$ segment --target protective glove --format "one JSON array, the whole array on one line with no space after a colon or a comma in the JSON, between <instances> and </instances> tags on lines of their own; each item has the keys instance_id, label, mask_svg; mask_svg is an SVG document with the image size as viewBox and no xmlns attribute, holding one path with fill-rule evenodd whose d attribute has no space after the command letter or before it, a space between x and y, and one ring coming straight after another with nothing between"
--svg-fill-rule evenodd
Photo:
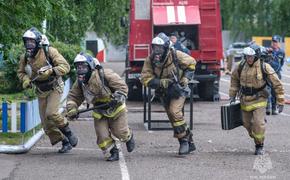
<instances>
[{"instance_id":1,"label":"protective glove","mask_svg":"<svg viewBox=\"0 0 290 180\"><path fill-rule=\"evenodd\" d=\"M184 87L188 85L189 81L189 79L185 77L182 77L180 80L180 84Z\"/></svg>"},{"instance_id":2,"label":"protective glove","mask_svg":"<svg viewBox=\"0 0 290 180\"><path fill-rule=\"evenodd\" d=\"M126 99L126 94L120 91L115 91L113 94L113 100L112 100L114 105L115 104L118 105L116 104L121 104L125 103Z\"/></svg>"},{"instance_id":3,"label":"protective glove","mask_svg":"<svg viewBox=\"0 0 290 180\"><path fill-rule=\"evenodd\" d=\"M158 78L155 78L151 79L148 83L148 87L153 88L151 89L156 89L160 87L160 79Z\"/></svg>"},{"instance_id":4,"label":"protective glove","mask_svg":"<svg viewBox=\"0 0 290 180\"><path fill-rule=\"evenodd\" d=\"M50 77L53 72L53 69L51 68L49 69L48 69L45 71L40 71L39 74L39 78L42 79L48 79L49 75Z\"/></svg>"},{"instance_id":5,"label":"protective glove","mask_svg":"<svg viewBox=\"0 0 290 180\"><path fill-rule=\"evenodd\" d=\"M230 97L230 104L231 104L235 103L236 99L236 97Z\"/></svg>"},{"instance_id":6,"label":"protective glove","mask_svg":"<svg viewBox=\"0 0 290 180\"><path fill-rule=\"evenodd\" d=\"M161 87L165 89L169 87L173 82L173 80L169 79L161 79L160 82L160 87Z\"/></svg>"},{"instance_id":7,"label":"protective glove","mask_svg":"<svg viewBox=\"0 0 290 180\"><path fill-rule=\"evenodd\" d=\"M73 119L78 118L78 112L77 108L70 108L72 109L68 109L67 112L66 117L70 118L68 119Z\"/></svg>"},{"instance_id":8,"label":"protective glove","mask_svg":"<svg viewBox=\"0 0 290 180\"><path fill-rule=\"evenodd\" d=\"M284 107L284 105L280 105L278 104L277 106L279 114L280 113L283 111Z\"/></svg>"},{"instance_id":9,"label":"protective glove","mask_svg":"<svg viewBox=\"0 0 290 180\"><path fill-rule=\"evenodd\" d=\"M29 78L25 78L22 85L23 89L31 88L32 87L31 84L31 80Z\"/></svg>"}]
</instances>

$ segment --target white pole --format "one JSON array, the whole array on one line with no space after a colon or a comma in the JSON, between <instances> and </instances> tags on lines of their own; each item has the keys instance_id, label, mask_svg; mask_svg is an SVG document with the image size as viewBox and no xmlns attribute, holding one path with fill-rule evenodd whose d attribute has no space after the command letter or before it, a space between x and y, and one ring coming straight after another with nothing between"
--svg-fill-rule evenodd
<instances>
[{"instance_id":1,"label":"white pole","mask_svg":"<svg viewBox=\"0 0 290 180\"><path fill-rule=\"evenodd\" d=\"M44 35L46 33L47 25L47 20L45 19L42 23L42 31Z\"/></svg>"},{"instance_id":2,"label":"white pole","mask_svg":"<svg viewBox=\"0 0 290 180\"><path fill-rule=\"evenodd\" d=\"M16 113L17 106L15 102L11 104L11 132L16 132L17 130L17 111Z\"/></svg>"}]
</instances>

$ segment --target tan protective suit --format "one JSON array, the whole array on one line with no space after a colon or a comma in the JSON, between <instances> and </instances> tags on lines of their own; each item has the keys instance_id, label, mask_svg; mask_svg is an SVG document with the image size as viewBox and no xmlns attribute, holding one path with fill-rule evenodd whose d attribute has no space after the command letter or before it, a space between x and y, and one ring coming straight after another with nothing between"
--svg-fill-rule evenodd
<instances>
[{"instance_id":1,"label":"tan protective suit","mask_svg":"<svg viewBox=\"0 0 290 180\"><path fill-rule=\"evenodd\" d=\"M269 95L265 86L266 81L263 78L263 73L261 67L261 63L259 59L250 67L246 62L242 69L239 78L239 66L235 69L231 77L231 86L229 92L229 97L235 97L242 88L245 87L259 89L263 87L263 89L253 95L246 95L241 91L240 98L243 120L243 125L247 130L249 134L254 140L256 144L263 144L265 135L265 108L267 104L267 98ZM264 67L266 75L266 79L272 83L274 89L277 95L277 103L283 106L284 102L284 89L282 84L277 75L269 64L265 63Z\"/></svg>"},{"instance_id":2,"label":"tan protective suit","mask_svg":"<svg viewBox=\"0 0 290 180\"><path fill-rule=\"evenodd\" d=\"M112 100L111 94L116 91L120 91L127 95L128 91L128 88L125 82L119 75L115 73L110 69L104 69L104 85L102 82L100 77L99 70L94 70L87 84L79 84L77 80L73 86L69 93L67 101L67 109L78 108L85 99L87 103L95 105L96 106L108 103ZM115 143L114 139L112 138L112 134L116 137L122 142L126 142L130 139L132 134L129 129L128 125L127 116L127 109L125 104L119 104L115 109L109 106L102 108L94 110L93 114L96 134L97 136L97 144L103 151L106 154L114 147Z\"/></svg>"},{"instance_id":3,"label":"tan protective suit","mask_svg":"<svg viewBox=\"0 0 290 180\"><path fill-rule=\"evenodd\" d=\"M164 66L161 65L159 66L153 64L150 57L145 60L143 68L141 74L141 82L145 85L143 86L148 86L149 81L155 78L164 79L173 79L172 70L177 75L177 69L173 61L172 51L170 50L166 57L164 62L165 62ZM188 129L187 125L184 118L182 111L186 97L182 97L182 96L177 99L172 99L167 103L165 103L165 109L167 113L169 119L174 129L177 127L182 126L186 129ZM183 76L183 70L189 70L194 71L196 62L194 58L182 52L177 50L176 55L178 60L179 68L179 73L180 80ZM158 92L163 92L160 94L164 101L167 101L168 97L165 89L160 88L155 90ZM179 138L186 136L186 131L179 133L174 133L174 137ZM163 66L163 72L161 78L160 76L162 69Z\"/></svg>"},{"instance_id":4,"label":"tan protective suit","mask_svg":"<svg viewBox=\"0 0 290 180\"><path fill-rule=\"evenodd\" d=\"M63 140L64 136L59 129L63 127L67 124L67 120L62 116L58 112L60 101L61 95L63 91L63 82L61 76L67 74L70 70L70 66L61 54L53 47L49 47L48 54L51 60L54 73L48 78L52 78L50 80L52 88L46 89L45 90L38 88L41 86L46 88L48 83L49 79L44 79L38 78L38 70L43 67L48 65L44 51L41 47L38 52L34 58L25 59L24 54L20 58L19 67L17 73L20 80L23 81L28 78L35 81L31 82L36 86L38 98L39 105L39 109L42 125L46 134L49 136L51 144L53 145ZM28 67L31 66L32 72L28 72Z\"/></svg>"}]
</instances>

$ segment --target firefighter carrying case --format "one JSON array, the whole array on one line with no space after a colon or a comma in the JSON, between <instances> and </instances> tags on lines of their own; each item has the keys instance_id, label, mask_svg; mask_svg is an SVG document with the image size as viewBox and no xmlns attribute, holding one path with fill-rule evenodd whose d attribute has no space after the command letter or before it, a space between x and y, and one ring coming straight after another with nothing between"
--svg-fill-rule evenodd
<instances>
[{"instance_id":1,"label":"firefighter carrying case","mask_svg":"<svg viewBox=\"0 0 290 180\"><path fill-rule=\"evenodd\" d=\"M222 129L225 130L230 130L243 125L242 118L242 114L240 106L240 102L235 102L235 103L223 105L221 107L221 121Z\"/></svg>"}]
</instances>

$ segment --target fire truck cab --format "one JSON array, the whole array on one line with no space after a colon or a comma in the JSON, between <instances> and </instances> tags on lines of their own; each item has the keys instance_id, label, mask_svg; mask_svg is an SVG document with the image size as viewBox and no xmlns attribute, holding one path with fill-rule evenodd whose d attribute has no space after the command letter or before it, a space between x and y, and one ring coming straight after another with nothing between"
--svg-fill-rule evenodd
<instances>
[{"instance_id":1,"label":"fire truck cab","mask_svg":"<svg viewBox=\"0 0 290 180\"><path fill-rule=\"evenodd\" d=\"M195 74L195 79L200 82L197 87L197 91L200 98L204 100L219 100L220 63L223 57L222 48L220 4L219 0L131 0L130 9L130 13L129 38L126 61L126 79L129 89L128 100L142 100L142 86L140 82L140 74L145 58L149 56L151 51L151 42L154 36L161 32L163 32L169 36L173 33L178 36L180 42L190 50L190 55L195 58L197 62Z\"/></svg>"}]
</instances>

